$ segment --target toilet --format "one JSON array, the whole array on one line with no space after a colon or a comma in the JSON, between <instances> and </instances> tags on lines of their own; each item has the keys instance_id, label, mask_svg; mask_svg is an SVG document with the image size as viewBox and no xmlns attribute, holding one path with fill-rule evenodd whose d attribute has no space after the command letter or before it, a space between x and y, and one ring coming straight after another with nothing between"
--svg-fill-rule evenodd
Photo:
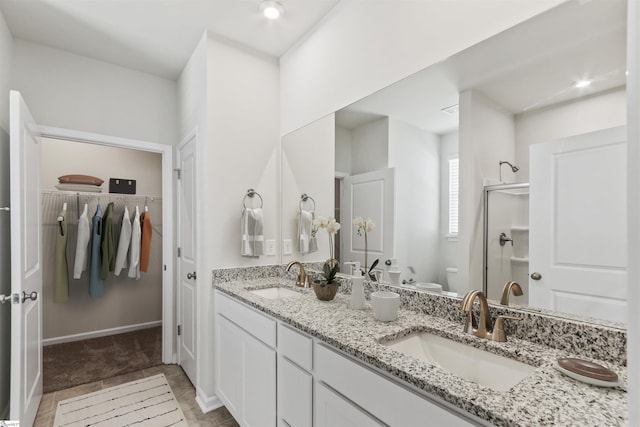
<instances>
[{"instance_id":1,"label":"toilet","mask_svg":"<svg viewBox=\"0 0 640 427\"><path fill-rule=\"evenodd\" d=\"M458 271L457 267L447 267L446 270L446 276L448 291L454 292L458 290L457 275Z\"/></svg>"}]
</instances>

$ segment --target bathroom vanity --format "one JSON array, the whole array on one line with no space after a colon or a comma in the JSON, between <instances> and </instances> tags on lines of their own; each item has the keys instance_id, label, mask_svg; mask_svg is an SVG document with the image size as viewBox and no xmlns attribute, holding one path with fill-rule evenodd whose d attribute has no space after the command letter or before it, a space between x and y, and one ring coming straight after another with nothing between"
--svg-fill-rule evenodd
<instances>
[{"instance_id":1,"label":"bathroom vanity","mask_svg":"<svg viewBox=\"0 0 640 427\"><path fill-rule=\"evenodd\" d=\"M443 307L429 315L417 307L419 295L409 300L405 297L397 321L384 323L375 320L369 306L364 310L348 309L348 296L340 293L330 302L319 301L310 289L293 288L291 280L277 277L221 279L214 280L216 317L217 394L242 426L410 426L422 423L451 426L484 425L522 426L527 425L549 425L614 426L627 424L626 370L623 359L616 365L617 352L591 359L615 370L622 382L622 387L608 388L596 387L563 376L554 366L557 357L586 357L566 350L549 347L512 336L504 343L483 340L462 332L462 314L446 313L453 299L440 296ZM514 385L502 386L464 378L482 368L483 359L471 364L470 373L454 373L437 365L409 355L391 344L400 337L426 332L457 344L461 343L479 354L499 355L528 366L530 370ZM276 288L287 291L263 291ZM586 350L594 356L598 350Z\"/></svg>"}]
</instances>

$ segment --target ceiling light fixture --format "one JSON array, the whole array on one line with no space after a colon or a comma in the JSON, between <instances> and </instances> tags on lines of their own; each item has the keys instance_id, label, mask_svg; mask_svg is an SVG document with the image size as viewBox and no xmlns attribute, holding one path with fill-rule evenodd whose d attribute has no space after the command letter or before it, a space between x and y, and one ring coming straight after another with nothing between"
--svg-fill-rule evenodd
<instances>
[{"instance_id":1,"label":"ceiling light fixture","mask_svg":"<svg viewBox=\"0 0 640 427\"><path fill-rule=\"evenodd\" d=\"M281 17L284 11L283 7L278 1L272 0L264 0L260 2L259 7L260 11L266 18L271 20L275 20Z\"/></svg>"},{"instance_id":2,"label":"ceiling light fixture","mask_svg":"<svg viewBox=\"0 0 640 427\"><path fill-rule=\"evenodd\" d=\"M578 88L585 88L591 85L592 81L590 80L581 80L577 82L576 81L575 87Z\"/></svg>"}]
</instances>

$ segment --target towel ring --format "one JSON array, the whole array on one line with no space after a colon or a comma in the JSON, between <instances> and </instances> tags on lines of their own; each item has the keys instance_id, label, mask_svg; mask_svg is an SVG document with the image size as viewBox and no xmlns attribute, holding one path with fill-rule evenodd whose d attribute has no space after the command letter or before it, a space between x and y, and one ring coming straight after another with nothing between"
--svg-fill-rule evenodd
<instances>
[{"instance_id":1,"label":"towel ring","mask_svg":"<svg viewBox=\"0 0 640 427\"><path fill-rule=\"evenodd\" d=\"M313 204L313 208L311 211L311 212L315 212L316 204L315 205L315 200L310 196L309 196L305 193L304 192L301 196L301 199L299 203L299 208L301 212L302 210L302 204L310 200Z\"/></svg>"},{"instance_id":2,"label":"towel ring","mask_svg":"<svg viewBox=\"0 0 640 427\"><path fill-rule=\"evenodd\" d=\"M257 195L260 200L260 204L259 208L263 208L263 200L260 194L253 189L249 189L243 199L243 208L248 209L247 204L246 206L247 197L252 198L256 195Z\"/></svg>"}]
</instances>

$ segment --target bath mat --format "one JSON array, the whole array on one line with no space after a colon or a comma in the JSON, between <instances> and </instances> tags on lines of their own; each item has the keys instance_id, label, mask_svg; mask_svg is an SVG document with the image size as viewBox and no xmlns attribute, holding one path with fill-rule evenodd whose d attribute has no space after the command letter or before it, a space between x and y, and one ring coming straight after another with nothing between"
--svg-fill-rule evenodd
<instances>
[{"instance_id":1,"label":"bath mat","mask_svg":"<svg viewBox=\"0 0 640 427\"><path fill-rule=\"evenodd\" d=\"M188 427L185 417L164 375L159 374L151 377L142 379L61 401L58 404L55 416L54 427L77 427L81 426L112 427L138 426Z\"/></svg>"}]
</instances>

